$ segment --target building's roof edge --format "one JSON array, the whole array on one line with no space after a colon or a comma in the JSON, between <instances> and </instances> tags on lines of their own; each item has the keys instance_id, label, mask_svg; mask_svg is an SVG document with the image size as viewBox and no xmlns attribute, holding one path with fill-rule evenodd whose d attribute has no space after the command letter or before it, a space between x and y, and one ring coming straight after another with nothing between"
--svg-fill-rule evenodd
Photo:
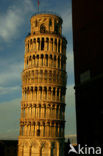
<instances>
[{"instance_id":1,"label":"building's roof edge","mask_svg":"<svg viewBox=\"0 0 103 156\"><path fill-rule=\"evenodd\" d=\"M39 11L41 12L36 12L30 17L32 18L34 16L42 14L53 15L59 17L62 21L62 17L58 14L54 12L50 11Z\"/></svg>"}]
</instances>

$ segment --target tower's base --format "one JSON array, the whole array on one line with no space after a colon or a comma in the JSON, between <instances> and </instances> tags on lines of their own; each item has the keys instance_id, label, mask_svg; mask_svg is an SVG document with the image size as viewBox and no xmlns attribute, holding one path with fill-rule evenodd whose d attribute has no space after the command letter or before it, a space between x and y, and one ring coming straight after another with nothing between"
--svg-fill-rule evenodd
<instances>
[{"instance_id":1,"label":"tower's base","mask_svg":"<svg viewBox=\"0 0 103 156\"><path fill-rule=\"evenodd\" d=\"M28 137L29 138L25 137L19 137L18 146L18 156L64 156L64 150L63 152L64 147L63 149L64 145L64 138L60 139L48 138L42 138L30 137L32 138Z\"/></svg>"}]
</instances>

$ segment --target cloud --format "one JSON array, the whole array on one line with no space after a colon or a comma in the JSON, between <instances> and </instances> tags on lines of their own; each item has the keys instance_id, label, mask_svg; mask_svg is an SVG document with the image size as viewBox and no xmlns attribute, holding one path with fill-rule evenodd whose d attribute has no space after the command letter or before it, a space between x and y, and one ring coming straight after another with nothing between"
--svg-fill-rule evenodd
<instances>
[{"instance_id":1,"label":"cloud","mask_svg":"<svg viewBox=\"0 0 103 156\"><path fill-rule=\"evenodd\" d=\"M22 62L18 62L14 63L12 60L11 64L9 61L5 63L5 65L6 69L2 70L0 74L0 85L2 85L2 86L6 84L10 84L8 83L15 81L20 81L21 77L20 72L22 72L23 66L24 63Z\"/></svg>"},{"instance_id":2,"label":"cloud","mask_svg":"<svg viewBox=\"0 0 103 156\"><path fill-rule=\"evenodd\" d=\"M66 33L72 32L72 13L71 8L69 8L62 13L63 23L63 34L68 34Z\"/></svg>"},{"instance_id":3,"label":"cloud","mask_svg":"<svg viewBox=\"0 0 103 156\"><path fill-rule=\"evenodd\" d=\"M73 53L74 52L71 51L67 52L67 62L66 66L67 76L67 84L69 84L69 85L74 83L74 60Z\"/></svg>"},{"instance_id":4,"label":"cloud","mask_svg":"<svg viewBox=\"0 0 103 156\"><path fill-rule=\"evenodd\" d=\"M70 85L67 86L66 97L66 107L65 112L66 124L65 128L66 126L65 131L65 135L72 135L76 134L76 122L75 107L75 95L74 84Z\"/></svg>"},{"instance_id":5,"label":"cloud","mask_svg":"<svg viewBox=\"0 0 103 156\"><path fill-rule=\"evenodd\" d=\"M67 63L66 68L67 66L67 72L70 74L74 72L74 61L73 52L67 52Z\"/></svg>"},{"instance_id":6,"label":"cloud","mask_svg":"<svg viewBox=\"0 0 103 156\"><path fill-rule=\"evenodd\" d=\"M20 33L21 26L24 24L24 20L26 16L29 12L33 11L33 7L32 2L31 0L23 0L23 1L16 5L17 4L10 6L12 7L9 7L5 14L1 14L0 17L0 36L4 41L9 42L13 39L17 38Z\"/></svg>"},{"instance_id":7,"label":"cloud","mask_svg":"<svg viewBox=\"0 0 103 156\"><path fill-rule=\"evenodd\" d=\"M22 88L19 86L16 86L12 87L0 87L0 95L3 95L13 93L18 91Z\"/></svg>"},{"instance_id":8,"label":"cloud","mask_svg":"<svg viewBox=\"0 0 103 156\"><path fill-rule=\"evenodd\" d=\"M74 84L70 85L67 86L66 97L66 102L69 107L71 106L75 106L75 95Z\"/></svg>"},{"instance_id":9,"label":"cloud","mask_svg":"<svg viewBox=\"0 0 103 156\"><path fill-rule=\"evenodd\" d=\"M6 15L2 15L2 17L0 17L1 24L0 33L0 38L1 36L4 40L9 41L11 38L15 37L15 33L18 33L19 32L19 28L20 24L22 21L22 20L19 16L17 12L19 12L17 10L15 11L11 9L8 10Z\"/></svg>"}]
</instances>

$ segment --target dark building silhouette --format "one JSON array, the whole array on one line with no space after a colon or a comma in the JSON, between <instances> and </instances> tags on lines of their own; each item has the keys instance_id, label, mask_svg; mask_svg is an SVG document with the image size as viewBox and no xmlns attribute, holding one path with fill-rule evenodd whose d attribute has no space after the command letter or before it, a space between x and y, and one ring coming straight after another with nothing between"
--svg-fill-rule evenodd
<instances>
[{"instance_id":1,"label":"dark building silhouette","mask_svg":"<svg viewBox=\"0 0 103 156\"><path fill-rule=\"evenodd\" d=\"M17 147L18 141L16 140L0 140L0 156L17 156Z\"/></svg>"},{"instance_id":2,"label":"dark building silhouette","mask_svg":"<svg viewBox=\"0 0 103 156\"><path fill-rule=\"evenodd\" d=\"M103 0L72 0L72 4L73 26L73 41L74 57L75 83L76 105L77 127L77 137L78 143L83 144L94 145L98 145L103 143L103 125L102 127L103 121Z\"/></svg>"}]
</instances>

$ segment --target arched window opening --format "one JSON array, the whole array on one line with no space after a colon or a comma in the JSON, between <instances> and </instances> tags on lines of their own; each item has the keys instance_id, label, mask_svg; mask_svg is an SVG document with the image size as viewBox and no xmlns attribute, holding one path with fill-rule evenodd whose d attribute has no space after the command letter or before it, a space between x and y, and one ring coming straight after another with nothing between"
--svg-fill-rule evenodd
<instances>
[{"instance_id":1,"label":"arched window opening","mask_svg":"<svg viewBox=\"0 0 103 156\"><path fill-rule=\"evenodd\" d=\"M60 68L60 58L58 56L58 68Z\"/></svg>"},{"instance_id":2,"label":"arched window opening","mask_svg":"<svg viewBox=\"0 0 103 156\"><path fill-rule=\"evenodd\" d=\"M39 88L40 92L40 101L42 98L42 87ZM41 109L39 110L41 111ZM41 113L42 112L40 112L40 113Z\"/></svg>"},{"instance_id":3,"label":"arched window opening","mask_svg":"<svg viewBox=\"0 0 103 156\"><path fill-rule=\"evenodd\" d=\"M46 105L44 105L44 118L46 118Z\"/></svg>"},{"instance_id":4,"label":"arched window opening","mask_svg":"<svg viewBox=\"0 0 103 156\"><path fill-rule=\"evenodd\" d=\"M57 53L57 39L55 39L55 50Z\"/></svg>"},{"instance_id":5,"label":"arched window opening","mask_svg":"<svg viewBox=\"0 0 103 156\"><path fill-rule=\"evenodd\" d=\"M35 55L33 55L33 59L35 60Z\"/></svg>"},{"instance_id":6,"label":"arched window opening","mask_svg":"<svg viewBox=\"0 0 103 156\"><path fill-rule=\"evenodd\" d=\"M33 92L33 87L31 87L31 92Z\"/></svg>"},{"instance_id":7,"label":"arched window opening","mask_svg":"<svg viewBox=\"0 0 103 156\"><path fill-rule=\"evenodd\" d=\"M41 66L43 66L43 53L41 56Z\"/></svg>"},{"instance_id":8,"label":"arched window opening","mask_svg":"<svg viewBox=\"0 0 103 156\"><path fill-rule=\"evenodd\" d=\"M32 97L33 99L33 87L31 87L31 91Z\"/></svg>"},{"instance_id":9,"label":"arched window opening","mask_svg":"<svg viewBox=\"0 0 103 156\"><path fill-rule=\"evenodd\" d=\"M40 31L41 33L45 33L46 31L46 29L43 23L40 27Z\"/></svg>"},{"instance_id":10,"label":"arched window opening","mask_svg":"<svg viewBox=\"0 0 103 156\"><path fill-rule=\"evenodd\" d=\"M53 51L53 38L51 38L51 42L52 48L51 50Z\"/></svg>"},{"instance_id":11,"label":"arched window opening","mask_svg":"<svg viewBox=\"0 0 103 156\"><path fill-rule=\"evenodd\" d=\"M37 136L40 136L40 129L37 129Z\"/></svg>"},{"instance_id":12,"label":"arched window opening","mask_svg":"<svg viewBox=\"0 0 103 156\"><path fill-rule=\"evenodd\" d=\"M57 90L57 96L59 96L59 87Z\"/></svg>"},{"instance_id":13,"label":"arched window opening","mask_svg":"<svg viewBox=\"0 0 103 156\"><path fill-rule=\"evenodd\" d=\"M39 104L39 119L41 117L41 104ZM40 99L41 99L41 93L40 93ZM40 91L41 92L41 91Z\"/></svg>"},{"instance_id":14,"label":"arched window opening","mask_svg":"<svg viewBox=\"0 0 103 156\"><path fill-rule=\"evenodd\" d=\"M47 88L45 87L44 86L44 91L47 92Z\"/></svg>"},{"instance_id":15,"label":"arched window opening","mask_svg":"<svg viewBox=\"0 0 103 156\"><path fill-rule=\"evenodd\" d=\"M44 38L42 38L41 45L41 50L44 50Z\"/></svg>"},{"instance_id":16,"label":"arched window opening","mask_svg":"<svg viewBox=\"0 0 103 156\"><path fill-rule=\"evenodd\" d=\"M52 20L50 18L49 22L49 26L52 26Z\"/></svg>"},{"instance_id":17,"label":"arched window opening","mask_svg":"<svg viewBox=\"0 0 103 156\"><path fill-rule=\"evenodd\" d=\"M47 52L49 49L49 38L46 38L47 46Z\"/></svg>"},{"instance_id":18,"label":"arched window opening","mask_svg":"<svg viewBox=\"0 0 103 156\"><path fill-rule=\"evenodd\" d=\"M55 96L55 88L53 88L53 96Z\"/></svg>"},{"instance_id":19,"label":"arched window opening","mask_svg":"<svg viewBox=\"0 0 103 156\"><path fill-rule=\"evenodd\" d=\"M54 67L56 67L56 56L54 54Z\"/></svg>"},{"instance_id":20,"label":"arched window opening","mask_svg":"<svg viewBox=\"0 0 103 156\"><path fill-rule=\"evenodd\" d=\"M60 107L60 119L62 119L62 107Z\"/></svg>"},{"instance_id":21,"label":"arched window opening","mask_svg":"<svg viewBox=\"0 0 103 156\"><path fill-rule=\"evenodd\" d=\"M47 98L47 89L48 88L44 87L45 97L46 100Z\"/></svg>"},{"instance_id":22,"label":"arched window opening","mask_svg":"<svg viewBox=\"0 0 103 156\"><path fill-rule=\"evenodd\" d=\"M40 38L37 39L38 45L38 50L40 50Z\"/></svg>"},{"instance_id":23,"label":"arched window opening","mask_svg":"<svg viewBox=\"0 0 103 156\"><path fill-rule=\"evenodd\" d=\"M58 51L60 54L60 41L59 39L58 47Z\"/></svg>"},{"instance_id":24,"label":"arched window opening","mask_svg":"<svg viewBox=\"0 0 103 156\"><path fill-rule=\"evenodd\" d=\"M37 38L37 42L40 42L40 38Z\"/></svg>"},{"instance_id":25,"label":"arched window opening","mask_svg":"<svg viewBox=\"0 0 103 156\"><path fill-rule=\"evenodd\" d=\"M29 44L28 42L27 52L29 52Z\"/></svg>"},{"instance_id":26,"label":"arched window opening","mask_svg":"<svg viewBox=\"0 0 103 156\"><path fill-rule=\"evenodd\" d=\"M58 137L58 123L56 123L56 137Z\"/></svg>"},{"instance_id":27,"label":"arched window opening","mask_svg":"<svg viewBox=\"0 0 103 156\"><path fill-rule=\"evenodd\" d=\"M45 123L43 123L43 136L45 136Z\"/></svg>"},{"instance_id":28,"label":"arched window opening","mask_svg":"<svg viewBox=\"0 0 103 156\"><path fill-rule=\"evenodd\" d=\"M52 61L52 55L50 53L50 58Z\"/></svg>"},{"instance_id":29,"label":"arched window opening","mask_svg":"<svg viewBox=\"0 0 103 156\"><path fill-rule=\"evenodd\" d=\"M65 43L63 39L62 48L62 53L64 53L65 47Z\"/></svg>"},{"instance_id":30,"label":"arched window opening","mask_svg":"<svg viewBox=\"0 0 103 156\"><path fill-rule=\"evenodd\" d=\"M28 64L28 58L27 60L27 66Z\"/></svg>"},{"instance_id":31,"label":"arched window opening","mask_svg":"<svg viewBox=\"0 0 103 156\"><path fill-rule=\"evenodd\" d=\"M30 92L29 87L27 87L27 94L31 93Z\"/></svg>"},{"instance_id":32,"label":"arched window opening","mask_svg":"<svg viewBox=\"0 0 103 156\"><path fill-rule=\"evenodd\" d=\"M55 24L55 33L58 34L59 34L59 26L56 22Z\"/></svg>"},{"instance_id":33,"label":"arched window opening","mask_svg":"<svg viewBox=\"0 0 103 156\"><path fill-rule=\"evenodd\" d=\"M51 99L51 87L49 87L48 90L48 99Z\"/></svg>"},{"instance_id":34,"label":"arched window opening","mask_svg":"<svg viewBox=\"0 0 103 156\"><path fill-rule=\"evenodd\" d=\"M53 62L52 61L52 55L50 55L50 62L49 66L51 67Z\"/></svg>"},{"instance_id":35,"label":"arched window opening","mask_svg":"<svg viewBox=\"0 0 103 156\"><path fill-rule=\"evenodd\" d=\"M27 96L26 91L26 87L24 90L24 94L25 98L24 96L25 100ZM25 108L24 110L24 117L25 115Z\"/></svg>"},{"instance_id":36,"label":"arched window opening","mask_svg":"<svg viewBox=\"0 0 103 156\"><path fill-rule=\"evenodd\" d=\"M37 100L37 87L35 87L36 98Z\"/></svg>"},{"instance_id":37,"label":"arched window opening","mask_svg":"<svg viewBox=\"0 0 103 156\"><path fill-rule=\"evenodd\" d=\"M36 43L36 39L34 37L34 43Z\"/></svg>"},{"instance_id":38,"label":"arched window opening","mask_svg":"<svg viewBox=\"0 0 103 156\"><path fill-rule=\"evenodd\" d=\"M29 58L29 61L31 61L31 55Z\"/></svg>"},{"instance_id":39,"label":"arched window opening","mask_svg":"<svg viewBox=\"0 0 103 156\"><path fill-rule=\"evenodd\" d=\"M39 55L37 55L37 68L39 65Z\"/></svg>"},{"instance_id":40,"label":"arched window opening","mask_svg":"<svg viewBox=\"0 0 103 156\"><path fill-rule=\"evenodd\" d=\"M30 44L32 44L32 38L30 41Z\"/></svg>"},{"instance_id":41,"label":"arched window opening","mask_svg":"<svg viewBox=\"0 0 103 156\"><path fill-rule=\"evenodd\" d=\"M48 66L48 55L46 55L46 66Z\"/></svg>"},{"instance_id":42,"label":"arched window opening","mask_svg":"<svg viewBox=\"0 0 103 156\"><path fill-rule=\"evenodd\" d=\"M36 50L36 39L34 37L34 50Z\"/></svg>"},{"instance_id":43,"label":"arched window opening","mask_svg":"<svg viewBox=\"0 0 103 156\"><path fill-rule=\"evenodd\" d=\"M33 55L33 63L35 67L35 55Z\"/></svg>"},{"instance_id":44,"label":"arched window opening","mask_svg":"<svg viewBox=\"0 0 103 156\"><path fill-rule=\"evenodd\" d=\"M63 100L63 87L61 90L61 100Z\"/></svg>"},{"instance_id":45,"label":"arched window opening","mask_svg":"<svg viewBox=\"0 0 103 156\"><path fill-rule=\"evenodd\" d=\"M51 92L51 87L49 87L49 92Z\"/></svg>"}]
</instances>

